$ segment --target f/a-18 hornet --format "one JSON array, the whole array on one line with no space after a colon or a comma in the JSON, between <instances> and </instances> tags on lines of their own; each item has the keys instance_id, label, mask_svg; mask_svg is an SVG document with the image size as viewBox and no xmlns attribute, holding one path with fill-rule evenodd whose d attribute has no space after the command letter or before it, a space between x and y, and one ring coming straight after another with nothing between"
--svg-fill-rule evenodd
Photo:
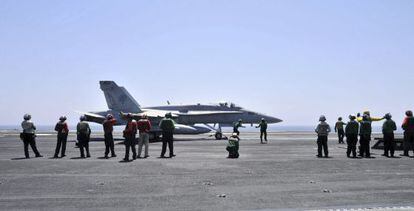
<instances>
[{"instance_id":1,"label":"f/a-18 hornet","mask_svg":"<svg viewBox=\"0 0 414 211\"><path fill-rule=\"evenodd\" d=\"M255 112L247 110L232 103L223 102L211 105L196 104L192 105L171 105L148 107L141 107L124 87L119 87L114 81L100 81L100 88L104 93L109 110L98 112L82 112L85 116L87 121L102 124L107 114L112 114L117 120L117 125L126 125L126 120L122 117L127 113L131 113L134 119L138 119L145 113L152 123L151 135L153 139L159 136L161 132L158 126L159 123L166 113L171 113L173 118L177 124L174 133L177 134L199 134L215 132L215 139L222 139L223 136L221 127L232 127L234 122L242 119L244 123L253 125L259 122L263 118L269 123L277 123L283 120Z\"/></svg>"}]
</instances>

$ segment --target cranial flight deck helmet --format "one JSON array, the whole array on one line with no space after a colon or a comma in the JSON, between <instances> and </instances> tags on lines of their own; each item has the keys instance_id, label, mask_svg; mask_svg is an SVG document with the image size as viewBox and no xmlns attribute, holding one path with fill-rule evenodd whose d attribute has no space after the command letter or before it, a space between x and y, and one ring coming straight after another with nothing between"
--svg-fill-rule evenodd
<instances>
[{"instance_id":1,"label":"cranial flight deck helmet","mask_svg":"<svg viewBox=\"0 0 414 211\"><path fill-rule=\"evenodd\" d=\"M23 118L25 119L23 120L30 120L31 119L31 115L29 114L25 114Z\"/></svg>"}]
</instances>

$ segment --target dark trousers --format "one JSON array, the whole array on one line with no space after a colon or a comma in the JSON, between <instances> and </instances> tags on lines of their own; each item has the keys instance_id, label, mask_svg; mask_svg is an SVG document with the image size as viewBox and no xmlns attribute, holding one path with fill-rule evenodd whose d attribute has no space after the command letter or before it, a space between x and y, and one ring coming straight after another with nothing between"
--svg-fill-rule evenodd
<instances>
[{"instance_id":1,"label":"dark trousers","mask_svg":"<svg viewBox=\"0 0 414 211\"><path fill-rule=\"evenodd\" d=\"M358 135L356 134L348 134L347 137L347 155L349 158L352 152L353 157L356 157L356 147L358 140Z\"/></svg>"},{"instance_id":2,"label":"dark trousers","mask_svg":"<svg viewBox=\"0 0 414 211\"><path fill-rule=\"evenodd\" d=\"M80 151L80 155L81 157L85 157L84 150L86 150L86 154L89 158L90 157L89 146L89 137L90 139L89 135L83 134L79 134L78 137L78 144Z\"/></svg>"},{"instance_id":3,"label":"dark trousers","mask_svg":"<svg viewBox=\"0 0 414 211\"><path fill-rule=\"evenodd\" d=\"M404 138L403 145L404 155L408 156L408 153L410 149L414 151L414 133L404 133Z\"/></svg>"},{"instance_id":4,"label":"dark trousers","mask_svg":"<svg viewBox=\"0 0 414 211\"><path fill-rule=\"evenodd\" d=\"M115 155L114 146L113 134L111 133L105 133L104 137L105 139L105 156L107 156L111 150L111 155L113 156Z\"/></svg>"},{"instance_id":5,"label":"dark trousers","mask_svg":"<svg viewBox=\"0 0 414 211\"><path fill-rule=\"evenodd\" d=\"M267 143L267 131L261 131L260 134L260 138L262 143L263 141L263 135L265 140Z\"/></svg>"},{"instance_id":6,"label":"dark trousers","mask_svg":"<svg viewBox=\"0 0 414 211\"><path fill-rule=\"evenodd\" d=\"M338 135L338 142L340 143L344 143L343 139L344 139L345 134L343 129L338 129L337 133Z\"/></svg>"},{"instance_id":7,"label":"dark trousers","mask_svg":"<svg viewBox=\"0 0 414 211\"><path fill-rule=\"evenodd\" d=\"M392 157L394 156L395 148L394 133L384 133L384 138L383 136L384 144L384 155L387 156L391 155Z\"/></svg>"},{"instance_id":8,"label":"dark trousers","mask_svg":"<svg viewBox=\"0 0 414 211\"><path fill-rule=\"evenodd\" d=\"M40 154L37 149L35 139L35 135L33 134L28 133L24 133L23 135L24 149L25 157L27 158L31 157L29 155L28 146L30 145L32 149L36 156L40 156Z\"/></svg>"},{"instance_id":9,"label":"dark trousers","mask_svg":"<svg viewBox=\"0 0 414 211\"><path fill-rule=\"evenodd\" d=\"M125 139L125 160L129 160L129 156L130 150L131 148L132 154L133 152L132 159L136 159L137 154L136 152L135 135L127 137Z\"/></svg>"},{"instance_id":10,"label":"dark trousers","mask_svg":"<svg viewBox=\"0 0 414 211\"><path fill-rule=\"evenodd\" d=\"M234 128L233 129L233 133L235 133L239 136L240 133L238 129Z\"/></svg>"},{"instance_id":11,"label":"dark trousers","mask_svg":"<svg viewBox=\"0 0 414 211\"><path fill-rule=\"evenodd\" d=\"M370 135L360 135L360 155L362 158L365 154L366 157L370 157L370 142L371 138Z\"/></svg>"},{"instance_id":12,"label":"dark trousers","mask_svg":"<svg viewBox=\"0 0 414 211\"><path fill-rule=\"evenodd\" d=\"M322 157L322 149L323 149L325 157L328 157L328 144L327 146L328 137L326 136L318 136L317 142L318 148L318 157Z\"/></svg>"},{"instance_id":13,"label":"dark trousers","mask_svg":"<svg viewBox=\"0 0 414 211\"><path fill-rule=\"evenodd\" d=\"M62 157L65 156L66 146L68 134L58 134L57 139L57 143L55 151L55 156L59 156L58 155L61 148L61 155Z\"/></svg>"},{"instance_id":14,"label":"dark trousers","mask_svg":"<svg viewBox=\"0 0 414 211\"><path fill-rule=\"evenodd\" d=\"M165 156L167 145L168 143L169 150L169 154L171 158L174 154L173 145L173 133L171 132L163 132L162 135L162 146L161 157Z\"/></svg>"}]
</instances>

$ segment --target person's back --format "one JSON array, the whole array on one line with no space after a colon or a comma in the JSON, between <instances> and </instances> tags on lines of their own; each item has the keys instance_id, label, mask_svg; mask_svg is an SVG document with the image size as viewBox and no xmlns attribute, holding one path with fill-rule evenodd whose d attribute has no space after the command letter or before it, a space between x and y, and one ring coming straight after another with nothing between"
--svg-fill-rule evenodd
<instances>
[{"instance_id":1,"label":"person's back","mask_svg":"<svg viewBox=\"0 0 414 211\"><path fill-rule=\"evenodd\" d=\"M372 132L371 121L367 120L363 120L365 121L360 122L360 135L371 135Z\"/></svg>"},{"instance_id":2,"label":"person's back","mask_svg":"<svg viewBox=\"0 0 414 211\"><path fill-rule=\"evenodd\" d=\"M318 135L319 136L328 136L331 131L331 129L329 125L329 124L324 121L320 122L315 130L315 131Z\"/></svg>"},{"instance_id":3,"label":"person's back","mask_svg":"<svg viewBox=\"0 0 414 211\"><path fill-rule=\"evenodd\" d=\"M151 124L149 120L147 119L140 119L137 123L137 127L140 133L147 133L149 132L151 128Z\"/></svg>"},{"instance_id":4,"label":"person's back","mask_svg":"<svg viewBox=\"0 0 414 211\"><path fill-rule=\"evenodd\" d=\"M335 125L335 129L338 130L343 130L344 129L343 125L344 127L345 123L341 121L337 121Z\"/></svg>"},{"instance_id":5,"label":"person's back","mask_svg":"<svg viewBox=\"0 0 414 211\"><path fill-rule=\"evenodd\" d=\"M358 122L354 121L356 120L352 120L350 121L349 121L345 128L345 131L346 135L358 135L359 130L359 126Z\"/></svg>"},{"instance_id":6,"label":"person's back","mask_svg":"<svg viewBox=\"0 0 414 211\"><path fill-rule=\"evenodd\" d=\"M392 119L387 119L389 120L386 120L383 124L382 130L383 134L393 134L396 129L397 129L396 124Z\"/></svg>"},{"instance_id":7,"label":"person's back","mask_svg":"<svg viewBox=\"0 0 414 211\"><path fill-rule=\"evenodd\" d=\"M89 135L91 131L90 130L89 124L88 123L84 121L80 121L77 125L77 133L83 135Z\"/></svg>"},{"instance_id":8,"label":"person's back","mask_svg":"<svg viewBox=\"0 0 414 211\"><path fill-rule=\"evenodd\" d=\"M30 120L24 120L21 124L23 131L23 133L29 134L33 134L35 133L36 127L35 127L33 122Z\"/></svg>"},{"instance_id":9,"label":"person's back","mask_svg":"<svg viewBox=\"0 0 414 211\"><path fill-rule=\"evenodd\" d=\"M164 132L173 132L175 128L175 126L173 125L175 125L174 121L170 118L164 118L160 123L160 127L163 131Z\"/></svg>"},{"instance_id":10,"label":"person's back","mask_svg":"<svg viewBox=\"0 0 414 211\"><path fill-rule=\"evenodd\" d=\"M58 136L63 135L67 135L69 131L68 128L67 123L64 121L59 121L55 126L55 131L59 132L58 133Z\"/></svg>"}]
</instances>

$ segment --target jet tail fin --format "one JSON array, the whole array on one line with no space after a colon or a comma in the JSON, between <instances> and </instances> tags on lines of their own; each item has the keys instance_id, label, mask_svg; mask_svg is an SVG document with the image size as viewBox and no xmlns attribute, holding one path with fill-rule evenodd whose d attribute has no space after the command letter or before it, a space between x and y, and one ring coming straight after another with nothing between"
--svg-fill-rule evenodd
<instances>
[{"instance_id":1,"label":"jet tail fin","mask_svg":"<svg viewBox=\"0 0 414 211\"><path fill-rule=\"evenodd\" d=\"M101 89L104 93L108 107L109 109L117 111L129 112L133 113L137 113L141 112L140 106L124 87L120 87L113 81L100 81L100 87Z\"/></svg>"}]
</instances>

